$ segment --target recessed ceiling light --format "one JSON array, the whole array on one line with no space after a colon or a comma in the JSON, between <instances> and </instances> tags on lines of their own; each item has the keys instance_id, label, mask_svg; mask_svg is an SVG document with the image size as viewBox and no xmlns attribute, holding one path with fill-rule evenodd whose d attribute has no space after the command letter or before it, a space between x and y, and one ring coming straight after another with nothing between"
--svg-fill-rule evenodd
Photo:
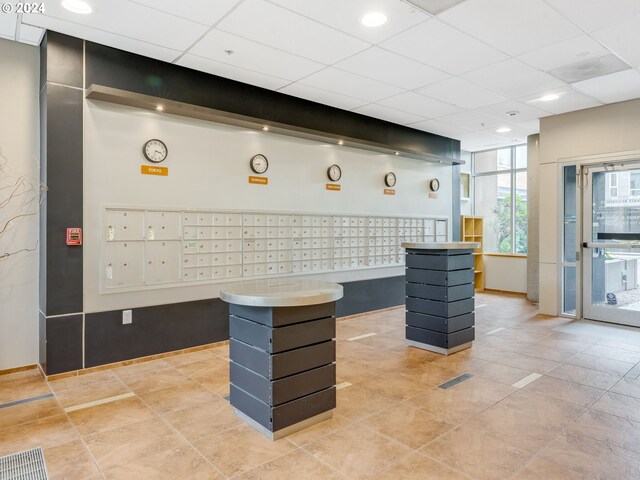
<instances>
[{"instance_id":1,"label":"recessed ceiling light","mask_svg":"<svg viewBox=\"0 0 640 480\"><path fill-rule=\"evenodd\" d=\"M511 128L507 127L502 127L498 129L497 128L496 133L507 133L511 131Z\"/></svg>"},{"instance_id":2,"label":"recessed ceiling light","mask_svg":"<svg viewBox=\"0 0 640 480\"><path fill-rule=\"evenodd\" d=\"M160 104L156 106L156 110L159 111L164 111L164 109L163 105L160 105Z\"/></svg>"},{"instance_id":3,"label":"recessed ceiling light","mask_svg":"<svg viewBox=\"0 0 640 480\"><path fill-rule=\"evenodd\" d=\"M344 141L340 140L338 142L339 145L344 145Z\"/></svg>"},{"instance_id":4,"label":"recessed ceiling light","mask_svg":"<svg viewBox=\"0 0 640 480\"><path fill-rule=\"evenodd\" d=\"M559 97L560 99L560 95L556 94L549 94L539 98L540 101L545 102L553 101L558 99Z\"/></svg>"},{"instance_id":5,"label":"recessed ceiling light","mask_svg":"<svg viewBox=\"0 0 640 480\"><path fill-rule=\"evenodd\" d=\"M269 127L265 125L265 126L262 127L262 130L265 131L269 131Z\"/></svg>"},{"instance_id":6,"label":"recessed ceiling light","mask_svg":"<svg viewBox=\"0 0 640 480\"><path fill-rule=\"evenodd\" d=\"M73 13L80 14L90 14L93 10L90 4L82 0L62 0L61 5L66 9Z\"/></svg>"},{"instance_id":7,"label":"recessed ceiling light","mask_svg":"<svg viewBox=\"0 0 640 480\"><path fill-rule=\"evenodd\" d=\"M396 156L400 154L398 153L400 152L396 151L394 153Z\"/></svg>"},{"instance_id":8,"label":"recessed ceiling light","mask_svg":"<svg viewBox=\"0 0 640 480\"><path fill-rule=\"evenodd\" d=\"M387 22L387 16L382 12L376 11L372 11L374 12L369 12L362 16L361 21L362 24L367 27L379 27Z\"/></svg>"}]
</instances>

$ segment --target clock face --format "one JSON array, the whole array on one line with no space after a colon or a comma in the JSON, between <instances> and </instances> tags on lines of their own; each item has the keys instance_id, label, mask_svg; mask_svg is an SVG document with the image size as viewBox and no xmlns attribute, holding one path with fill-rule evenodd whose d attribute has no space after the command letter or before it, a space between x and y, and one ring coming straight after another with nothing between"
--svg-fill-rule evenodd
<instances>
[{"instance_id":1,"label":"clock face","mask_svg":"<svg viewBox=\"0 0 640 480\"><path fill-rule=\"evenodd\" d=\"M432 179L429 184L431 190L435 192L439 190L440 184L438 179Z\"/></svg>"},{"instance_id":2,"label":"clock face","mask_svg":"<svg viewBox=\"0 0 640 480\"><path fill-rule=\"evenodd\" d=\"M392 172L390 172L385 175L385 184L389 187L394 187L396 183L396 175Z\"/></svg>"},{"instance_id":3,"label":"clock face","mask_svg":"<svg viewBox=\"0 0 640 480\"><path fill-rule=\"evenodd\" d=\"M158 139L151 139L146 142L143 146L143 153L146 159L151 162L155 163L159 163L163 161L167 158L168 152L167 145L166 147L165 143Z\"/></svg>"},{"instance_id":4,"label":"clock face","mask_svg":"<svg viewBox=\"0 0 640 480\"><path fill-rule=\"evenodd\" d=\"M258 174L262 174L266 172L268 168L269 164L267 159L265 155L261 154L257 154L251 158L250 162L250 166L253 172Z\"/></svg>"},{"instance_id":5,"label":"clock face","mask_svg":"<svg viewBox=\"0 0 640 480\"><path fill-rule=\"evenodd\" d=\"M332 181L336 182L336 181L340 180L341 176L341 168L336 164L334 164L329 167L327 171L328 178Z\"/></svg>"}]
</instances>

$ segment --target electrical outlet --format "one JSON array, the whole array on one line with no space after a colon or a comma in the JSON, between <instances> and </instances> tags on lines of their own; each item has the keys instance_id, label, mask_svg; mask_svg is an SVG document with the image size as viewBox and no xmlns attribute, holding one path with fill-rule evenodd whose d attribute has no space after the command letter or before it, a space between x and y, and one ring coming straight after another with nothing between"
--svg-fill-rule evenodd
<instances>
[{"instance_id":1,"label":"electrical outlet","mask_svg":"<svg viewBox=\"0 0 640 480\"><path fill-rule=\"evenodd\" d=\"M132 324L132 310L124 310L122 313L122 323L123 325Z\"/></svg>"}]
</instances>

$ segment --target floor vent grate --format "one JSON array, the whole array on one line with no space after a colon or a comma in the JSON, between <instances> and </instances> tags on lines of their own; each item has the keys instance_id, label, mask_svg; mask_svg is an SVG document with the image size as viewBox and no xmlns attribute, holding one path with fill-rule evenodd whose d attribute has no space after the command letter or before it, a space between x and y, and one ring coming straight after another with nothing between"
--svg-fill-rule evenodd
<instances>
[{"instance_id":1,"label":"floor vent grate","mask_svg":"<svg viewBox=\"0 0 640 480\"><path fill-rule=\"evenodd\" d=\"M3 457L0 457L0 480L48 480L47 472L42 449L40 448L33 449Z\"/></svg>"}]
</instances>

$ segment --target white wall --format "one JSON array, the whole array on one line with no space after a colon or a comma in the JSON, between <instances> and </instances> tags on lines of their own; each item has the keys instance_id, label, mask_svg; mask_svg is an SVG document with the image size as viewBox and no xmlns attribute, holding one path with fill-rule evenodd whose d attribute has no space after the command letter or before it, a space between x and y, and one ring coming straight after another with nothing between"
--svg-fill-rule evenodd
<instances>
[{"instance_id":1,"label":"white wall","mask_svg":"<svg viewBox=\"0 0 640 480\"><path fill-rule=\"evenodd\" d=\"M0 236L0 254L24 248L36 250L29 252L24 252L0 261L0 370L34 364L38 362L38 263L39 255L37 250L38 234L38 215L17 219L5 235ZM39 55L38 48L0 39L0 151L7 160L5 172L0 173L0 188L14 183L18 177L24 176L26 182L37 187L39 180L39 168L37 160L39 153ZM15 207L15 202L0 209L0 230L4 227ZM6 199L8 190L0 190L0 199Z\"/></svg>"},{"instance_id":2,"label":"white wall","mask_svg":"<svg viewBox=\"0 0 640 480\"><path fill-rule=\"evenodd\" d=\"M451 167L434 165L421 161L282 136L105 103L89 101L85 104L84 201L84 245L85 311L89 312L185 301L217 297L219 284L182 286L149 291L99 294L100 273L101 209L106 204L159 207L241 209L250 210L355 214L440 215L451 217ZM169 177L140 175L140 166L145 163L141 153L142 143L151 138L160 138L168 145L169 157L162 165L169 168ZM389 267L349 272L324 274L313 277L344 281L404 274L404 267ZM249 158L256 153L264 153L269 159L268 186L247 184ZM342 167L341 192L325 191L327 167L336 162ZM389 170L397 174L396 196L384 195L383 177ZM428 198L428 180L437 177L441 182L438 199Z\"/></svg>"},{"instance_id":3,"label":"white wall","mask_svg":"<svg viewBox=\"0 0 640 480\"><path fill-rule=\"evenodd\" d=\"M488 289L512 292L526 293L527 289L527 257L506 257L500 256L486 255L483 257L485 274L485 288Z\"/></svg>"},{"instance_id":4,"label":"white wall","mask_svg":"<svg viewBox=\"0 0 640 480\"><path fill-rule=\"evenodd\" d=\"M540 313L553 315L559 314L561 307L558 300L560 284L558 269L558 260L560 256L558 240L560 234L558 217L561 213L558 195L558 163L580 157L613 154L623 154L640 150L640 99L608 105L565 114L542 118L540 122L540 168L539 172L540 204L540 258Z\"/></svg>"}]
</instances>

